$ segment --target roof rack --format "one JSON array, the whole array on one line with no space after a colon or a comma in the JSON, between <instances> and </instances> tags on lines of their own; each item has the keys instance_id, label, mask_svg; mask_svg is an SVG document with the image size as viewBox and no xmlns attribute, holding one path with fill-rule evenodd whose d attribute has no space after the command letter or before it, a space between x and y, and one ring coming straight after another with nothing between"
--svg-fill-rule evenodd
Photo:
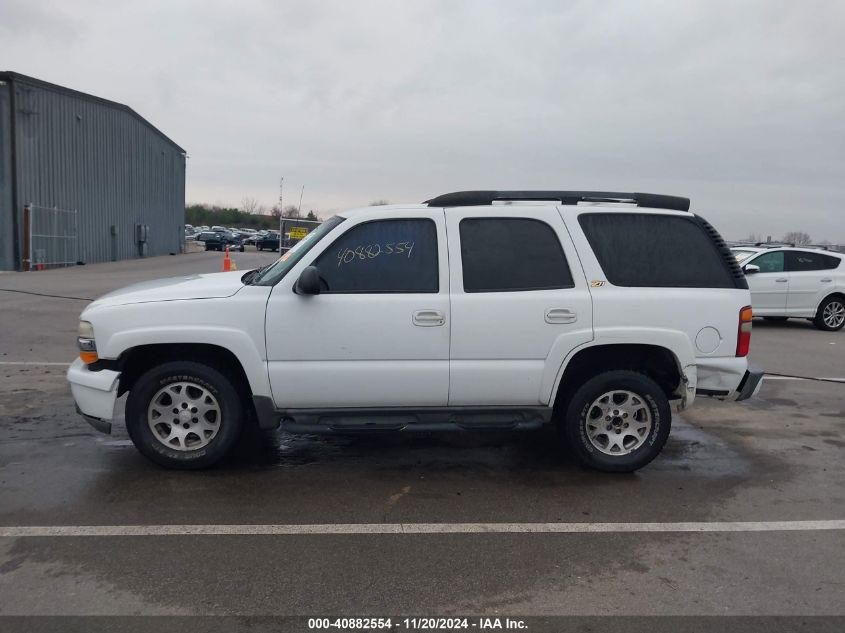
<instances>
[{"instance_id":1,"label":"roof rack","mask_svg":"<svg viewBox=\"0 0 845 633\"><path fill-rule=\"evenodd\" d=\"M796 245L795 243L781 242L758 242L753 245L756 247L770 248L789 247L795 247Z\"/></svg>"},{"instance_id":2,"label":"roof rack","mask_svg":"<svg viewBox=\"0 0 845 633\"><path fill-rule=\"evenodd\" d=\"M429 206L449 207L458 206L471 206L490 205L496 201L558 201L565 205L575 205L582 202L633 203L641 207L645 207L683 211L689 211L690 203L689 198L657 194L586 191L502 191L483 190L479 191L466 191L443 194L424 202Z\"/></svg>"}]
</instances>

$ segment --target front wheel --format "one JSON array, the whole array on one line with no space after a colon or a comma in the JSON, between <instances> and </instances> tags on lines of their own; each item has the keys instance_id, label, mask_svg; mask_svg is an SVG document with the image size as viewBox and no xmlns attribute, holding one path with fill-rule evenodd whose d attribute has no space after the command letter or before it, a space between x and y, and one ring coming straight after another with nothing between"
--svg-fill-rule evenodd
<instances>
[{"instance_id":1,"label":"front wheel","mask_svg":"<svg viewBox=\"0 0 845 633\"><path fill-rule=\"evenodd\" d=\"M196 469L209 467L224 457L236 443L243 425L242 403L235 387L230 379L215 368L195 362L176 361L164 363L149 370L140 377L130 391L126 407L126 424L129 435L138 450L149 459L165 467L180 469Z\"/></svg>"},{"instance_id":2,"label":"front wheel","mask_svg":"<svg viewBox=\"0 0 845 633\"><path fill-rule=\"evenodd\" d=\"M660 453L669 435L671 424L671 412L667 396L654 380L635 371L613 370L593 377L576 390L569 402L562 425L566 441L580 463L585 466L607 472L631 472L648 464Z\"/></svg>"},{"instance_id":3,"label":"front wheel","mask_svg":"<svg viewBox=\"0 0 845 633\"><path fill-rule=\"evenodd\" d=\"M825 299L819 307L816 316L813 321L817 328L826 331L836 331L842 329L845 324L845 300L840 296L832 296Z\"/></svg>"}]
</instances>

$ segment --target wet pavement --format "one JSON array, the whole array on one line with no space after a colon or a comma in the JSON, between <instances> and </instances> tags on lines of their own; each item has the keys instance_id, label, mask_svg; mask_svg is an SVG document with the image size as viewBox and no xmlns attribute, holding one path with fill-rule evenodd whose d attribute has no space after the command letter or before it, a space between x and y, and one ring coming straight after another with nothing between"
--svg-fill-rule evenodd
<instances>
[{"instance_id":1,"label":"wet pavement","mask_svg":"<svg viewBox=\"0 0 845 633\"><path fill-rule=\"evenodd\" d=\"M280 431L246 435L233 458L217 469L200 472L171 472L150 464L135 451L119 423L111 437L97 433L76 416L61 366L7 363L67 362L74 354L73 337L81 301L0 292L6 325L0 343L0 526L64 525L472 523L770 521L845 519L845 383L769 379L756 399L734 404L703 399L673 420L673 431L661 457L636 474L610 475L580 470L562 451L553 432L477 434L469 433L346 437L293 436ZM0 615L183 614L258 615L444 614L585 615L845 615L845 531L547 534L355 534L0 538ZM755 323L752 358L772 372L815 377L845 377L845 333L827 334L798 323ZM202 254L30 274L29 291L87 297L145 278L215 269L220 255ZM22 275L0 275L0 288L23 287ZM244 253L240 268L272 260L272 256Z\"/></svg>"}]
</instances>

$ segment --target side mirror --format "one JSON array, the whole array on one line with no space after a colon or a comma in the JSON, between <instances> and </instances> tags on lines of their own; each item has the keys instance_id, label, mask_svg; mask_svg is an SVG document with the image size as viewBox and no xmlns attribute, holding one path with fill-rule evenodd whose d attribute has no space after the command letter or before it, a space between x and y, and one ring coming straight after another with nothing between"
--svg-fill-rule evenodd
<instances>
[{"instance_id":1,"label":"side mirror","mask_svg":"<svg viewBox=\"0 0 845 633\"><path fill-rule=\"evenodd\" d=\"M302 272L295 285L294 289L297 294L306 295L318 295L321 291L321 287L319 269L315 266L307 266Z\"/></svg>"},{"instance_id":2,"label":"side mirror","mask_svg":"<svg viewBox=\"0 0 845 633\"><path fill-rule=\"evenodd\" d=\"M746 275L758 273L760 272L760 270L759 266L751 264L748 264L743 267L743 271Z\"/></svg>"}]
</instances>

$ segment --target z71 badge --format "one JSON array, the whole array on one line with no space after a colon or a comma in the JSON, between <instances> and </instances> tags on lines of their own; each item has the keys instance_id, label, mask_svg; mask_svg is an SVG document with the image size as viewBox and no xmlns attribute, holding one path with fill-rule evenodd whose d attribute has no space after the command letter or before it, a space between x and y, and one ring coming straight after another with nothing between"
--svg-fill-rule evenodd
<instances>
[{"instance_id":1,"label":"z71 badge","mask_svg":"<svg viewBox=\"0 0 845 633\"><path fill-rule=\"evenodd\" d=\"M602 280L593 280L590 284L592 288L596 288L605 285L606 281Z\"/></svg>"}]
</instances>

